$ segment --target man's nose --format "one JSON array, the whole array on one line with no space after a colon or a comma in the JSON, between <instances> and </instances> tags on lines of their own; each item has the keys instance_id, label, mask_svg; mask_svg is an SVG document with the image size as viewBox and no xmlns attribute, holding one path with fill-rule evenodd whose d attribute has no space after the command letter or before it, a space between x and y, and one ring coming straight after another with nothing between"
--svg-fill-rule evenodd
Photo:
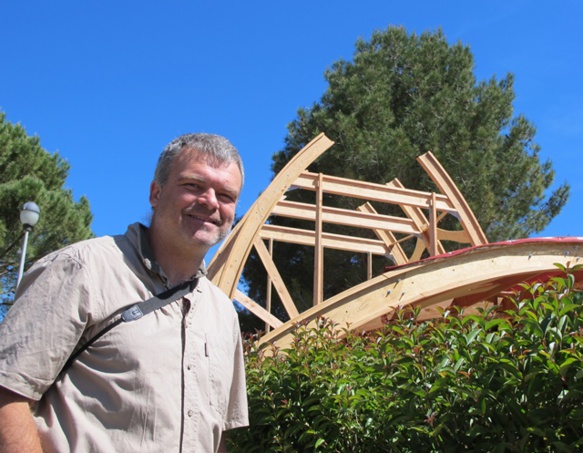
<instances>
[{"instance_id":1,"label":"man's nose","mask_svg":"<svg viewBox=\"0 0 583 453\"><path fill-rule=\"evenodd\" d=\"M198 199L199 203L213 209L218 209L219 205L218 200L216 196L216 192L211 188L208 188L206 191L199 195Z\"/></svg>"}]
</instances>

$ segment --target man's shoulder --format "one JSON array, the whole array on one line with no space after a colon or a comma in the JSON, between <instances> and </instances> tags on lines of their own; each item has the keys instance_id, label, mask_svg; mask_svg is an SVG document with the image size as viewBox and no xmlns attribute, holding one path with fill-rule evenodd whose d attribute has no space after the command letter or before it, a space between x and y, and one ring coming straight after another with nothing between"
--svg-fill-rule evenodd
<instances>
[{"instance_id":1,"label":"man's shoulder","mask_svg":"<svg viewBox=\"0 0 583 453\"><path fill-rule=\"evenodd\" d=\"M115 236L104 236L92 238L77 242L66 246L56 251L50 253L41 259L36 263L41 265L62 260L70 261L74 261L80 264L87 263L93 261L110 260L120 254L119 243L127 241L123 235L117 235Z\"/></svg>"}]
</instances>

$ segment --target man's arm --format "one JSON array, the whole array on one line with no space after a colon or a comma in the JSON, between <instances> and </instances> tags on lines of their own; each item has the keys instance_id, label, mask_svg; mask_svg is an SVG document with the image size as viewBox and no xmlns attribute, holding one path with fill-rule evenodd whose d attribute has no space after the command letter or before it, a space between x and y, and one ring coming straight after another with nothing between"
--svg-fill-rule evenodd
<instances>
[{"instance_id":1,"label":"man's arm","mask_svg":"<svg viewBox=\"0 0 583 453\"><path fill-rule=\"evenodd\" d=\"M38 453L42 453L41 443L38 434L30 409L30 400L0 386L0 453L20 453L25 452Z\"/></svg>"}]
</instances>

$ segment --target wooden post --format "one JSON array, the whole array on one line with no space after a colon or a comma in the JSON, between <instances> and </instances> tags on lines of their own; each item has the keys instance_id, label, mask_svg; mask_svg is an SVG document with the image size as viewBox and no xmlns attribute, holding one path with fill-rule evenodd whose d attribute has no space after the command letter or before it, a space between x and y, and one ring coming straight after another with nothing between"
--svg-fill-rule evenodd
<instances>
[{"instance_id":1,"label":"wooden post","mask_svg":"<svg viewBox=\"0 0 583 453\"><path fill-rule=\"evenodd\" d=\"M430 245L429 250L430 256L435 256L438 254L438 250L437 223L437 216L436 203L435 192L433 192L430 200L429 223L429 231Z\"/></svg>"},{"instance_id":2,"label":"wooden post","mask_svg":"<svg viewBox=\"0 0 583 453\"><path fill-rule=\"evenodd\" d=\"M316 194L315 233L314 262L313 298L313 305L315 306L321 303L323 299L323 280L324 256L322 242L322 213L323 191L322 189L323 175L321 172L318 176Z\"/></svg>"},{"instance_id":3,"label":"wooden post","mask_svg":"<svg viewBox=\"0 0 583 453\"><path fill-rule=\"evenodd\" d=\"M272 286L272 282L270 274L268 272L267 276L267 280L266 301L266 310L271 314L271 308ZM273 257L273 239L269 239L269 246L268 250L271 257ZM272 329L270 325L267 321L265 324L265 331L268 332Z\"/></svg>"}]
</instances>

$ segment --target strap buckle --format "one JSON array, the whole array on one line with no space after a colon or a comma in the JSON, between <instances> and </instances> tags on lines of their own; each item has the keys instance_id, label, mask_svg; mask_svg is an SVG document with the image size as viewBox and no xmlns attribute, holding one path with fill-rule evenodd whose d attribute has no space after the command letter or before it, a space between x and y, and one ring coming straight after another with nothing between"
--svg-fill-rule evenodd
<instances>
[{"instance_id":1,"label":"strap buckle","mask_svg":"<svg viewBox=\"0 0 583 453\"><path fill-rule=\"evenodd\" d=\"M134 321L143 317L143 313L139 306L137 304L132 306L127 309L122 313L121 318L124 322L127 322Z\"/></svg>"}]
</instances>

